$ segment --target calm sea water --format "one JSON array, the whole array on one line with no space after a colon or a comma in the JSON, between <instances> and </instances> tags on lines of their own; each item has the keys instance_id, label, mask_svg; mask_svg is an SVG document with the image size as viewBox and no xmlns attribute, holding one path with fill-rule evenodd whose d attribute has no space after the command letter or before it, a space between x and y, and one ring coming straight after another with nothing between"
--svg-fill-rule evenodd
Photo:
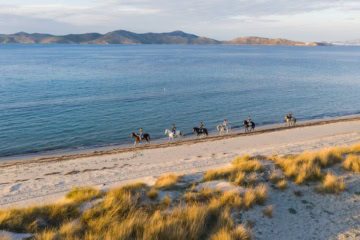
<instances>
[{"instance_id":1,"label":"calm sea water","mask_svg":"<svg viewBox=\"0 0 360 240\"><path fill-rule=\"evenodd\" d=\"M74 149L131 143L130 133L137 131L141 127L155 139L164 137L164 128L170 128L172 123L176 123L177 128L188 134L202 120L206 127L212 130L226 118L231 125L236 126L249 115L260 125L282 122L285 114L292 111L299 120L315 119L356 114L360 114L360 47L316 47L208 46L142 45L26 45L0 45L0 157L56 150Z\"/></svg>"}]
</instances>

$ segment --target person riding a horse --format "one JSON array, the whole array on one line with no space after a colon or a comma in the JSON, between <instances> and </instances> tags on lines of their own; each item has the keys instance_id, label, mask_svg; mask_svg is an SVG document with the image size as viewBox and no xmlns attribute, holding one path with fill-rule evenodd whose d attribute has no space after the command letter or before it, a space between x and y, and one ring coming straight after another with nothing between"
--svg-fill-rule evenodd
<instances>
[{"instance_id":1,"label":"person riding a horse","mask_svg":"<svg viewBox=\"0 0 360 240\"><path fill-rule=\"evenodd\" d=\"M172 126L171 130L174 134L175 136L176 134L176 128L175 124L172 124Z\"/></svg>"},{"instance_id":2,"label":"person riding a horse","mask_svg":"<svg viewBox=\"0 0 360 240\"><path fill-rule=\"evenodd\" d=\"M140 141L141 140L144 138L143 129L144 128L140 128L138 136L140 137Z\"/></svg>"},{"instance_id":3,"label":"person riding a horse","mask_svg":"<svg viewBox=\"0 0 360 240\"><path fill-rule=\"evenodd\" d=\"M288 116L287 114L288 119L292 120L293 116L292 118L292 112L289 112Z\"/></svg>"},{"instance_id":4,"label":"person riding a horse","mask_svg":"<svg viewBox=\"0 0 360 240\"><path fill-rule=\"evenodd\" d=\"M248 120L247 120L249 124L251 121L252 121L250 116L248 116Z\"/></svg>"},{"instance_id":5,"label":"person riding a horse","mask_svg":"<svg viewBox=\"0 0 360 240\"><path fill-rule=\"evenodd\" d=\"M225 119L222 125L223 125L224 129L227 129L227 120Z\"/></svg>"},{"instance_id":6,"label":"person riding a horse","mask_svg":"<svg viewBox=\"0 0 360 240\"><path fill-rule=\"evenodd\" d=\"M200 127L199 127L201 134L203 131L203 126L204 128L203 123L204 122L200 122Z\"/></svg>"}]
</instances>

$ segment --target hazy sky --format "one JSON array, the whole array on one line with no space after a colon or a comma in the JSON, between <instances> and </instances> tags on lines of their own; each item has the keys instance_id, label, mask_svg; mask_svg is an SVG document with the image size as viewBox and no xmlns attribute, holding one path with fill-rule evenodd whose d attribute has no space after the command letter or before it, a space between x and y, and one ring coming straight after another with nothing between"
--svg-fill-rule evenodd
<instances>
[{"instance_id":1,"label":"hazy sky","mask_svg":"<svg viewBox=\"0 0 360 240\"><path fill-rule=\"evenodd\" d=\"M311 41L334 40L347 40L360 39L360 0L177 0L57 0L0 0L0 33L13 33L21 31L59 34L93 32L103 33L121 29L132 31L139 33L146 32L164 32L179 30L221 40L226 40L241 36L281 37L296 40Z\"/></svg>"}]
</instances>

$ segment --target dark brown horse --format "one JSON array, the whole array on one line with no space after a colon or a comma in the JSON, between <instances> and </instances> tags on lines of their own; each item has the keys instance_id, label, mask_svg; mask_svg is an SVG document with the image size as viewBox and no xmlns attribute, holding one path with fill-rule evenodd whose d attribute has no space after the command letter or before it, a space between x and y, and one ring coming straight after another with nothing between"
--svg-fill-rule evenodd
<instances>
[{"instance_id":1,"label":"dark brown horse","mask_svg":"<svg viewBox=\"0 0 360 240\"><path fill-rule=\"evenodd\" d=\"M140 136L133 132L131 135L132 138L135 138L134 146L136 146L136 144L141 142L142 140L146 140L147 143L150 143L150 135L146 133L142 135L144 136L141 138Z\"/></svg>"},{"instance_id":2,"label":"dark brown horse","mask_svg":"<svg viewBox=\"0 0 360 240\"><path fill-rule=\"evenodd\" d=\"M199 136L203 135L208 136L208 132L206 128L201 128L201 129L197 127L194 127L193 130L193 132L197 134L197 136Z\"/></svg>"},{"instance_id":3,"label":"dark brown horse","mask_svg":"<svg viewBox=\"0 0 360 240\"><path fill-rule=\"evenodd\" d=\"M245 133L249 131L249 126L250 126L248 121L247 120L243 120L245 121L242 123L244 123Z\"/></svg>"},{"instance_id":4,"label":"dark brown horse","mask_svg":"<svg viewBox=\"0 0 360 240\"><path fill-rule=\"evenodd\" d=\"M250 132L255 130L255 122L252 121L250 122L251 126Z\"/></svg>"}]
</instances>

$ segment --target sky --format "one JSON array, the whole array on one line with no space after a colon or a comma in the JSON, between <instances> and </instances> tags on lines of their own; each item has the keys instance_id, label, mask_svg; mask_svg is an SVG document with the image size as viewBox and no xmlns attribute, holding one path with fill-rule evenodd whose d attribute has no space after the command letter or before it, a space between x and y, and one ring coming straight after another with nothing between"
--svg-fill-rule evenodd
<instances>
[{"instance_id":1,"label":"sky","mask_svg":"<svg viewBox=\"0 0 360 240\"><path fill-rule=\"evenodd\" d=\"M360 39L360 0L176 0L56 0L0 0L0 33L8 34L23 31L31 33L47 33L59 35L73 33L97 32L102 33L122 29L138 33L153 32L167 32L178 30L220 40L229 40L237 37L250 36L255 36L275 38L284 38L303 41L339 41Z\"/></svg>"}]
</instances>

